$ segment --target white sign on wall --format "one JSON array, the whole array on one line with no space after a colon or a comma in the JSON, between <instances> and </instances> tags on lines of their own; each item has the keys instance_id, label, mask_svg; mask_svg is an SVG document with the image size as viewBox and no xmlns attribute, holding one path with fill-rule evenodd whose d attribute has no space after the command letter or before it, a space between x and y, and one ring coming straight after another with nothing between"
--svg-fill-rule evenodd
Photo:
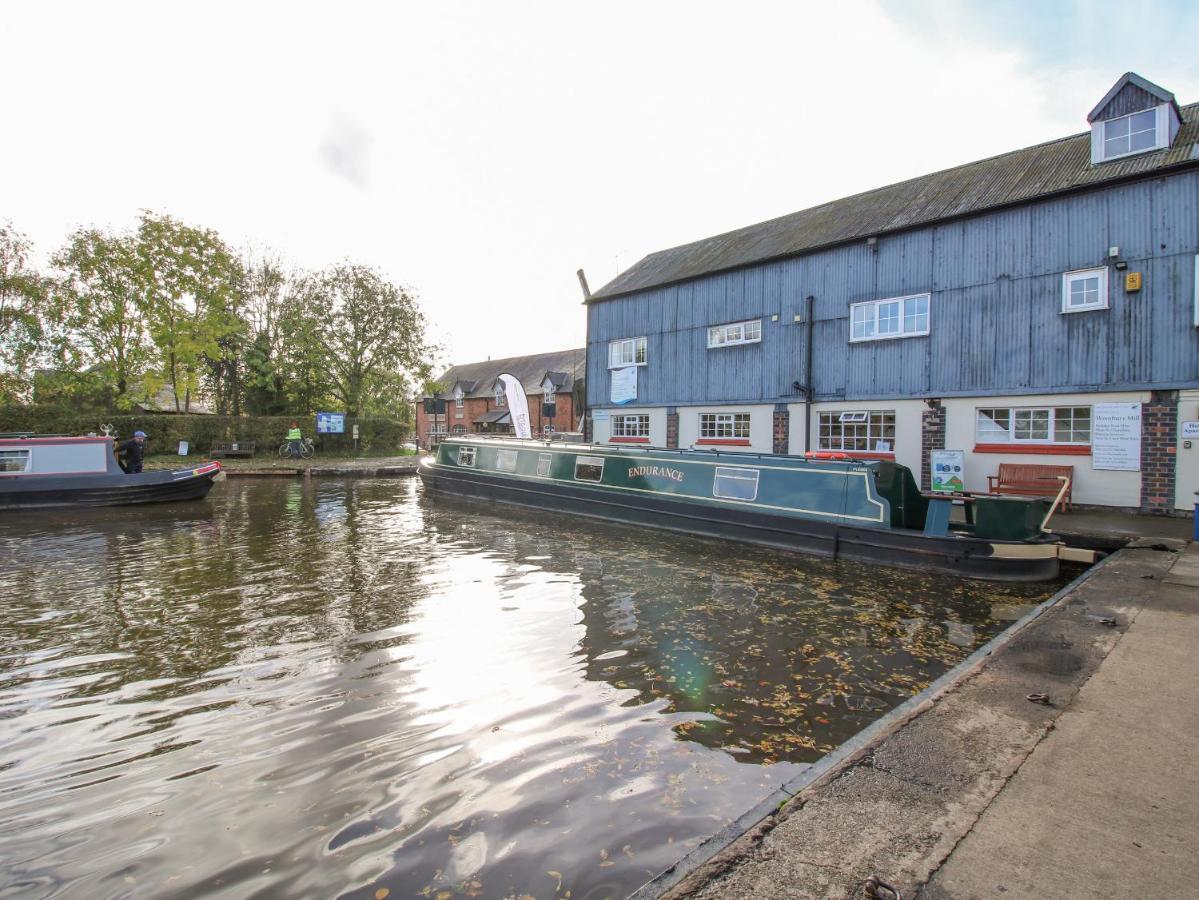
<instances>
[{"instance_id":1,"label":"white sign on wall","mask_svg":"<svg viewBox=\"0 0 1199 900\"><path fill-rule=\"evenodd\" d=\"M931 470L931 488L933 492L944 493L964 493L964 451L958 450L932 450L930 460Z\"/></svg>"},{"instance_id":2,"label":"white sign on wall","mask_svg":"<svg viewBox=\"0 0 1199 900\"><path fill-rule=\"evenodd\" d=\"M1141 441L1141 403L1104 403L1094 405L1092 416L1092 464L1094 469L1134 471L1140 471Z\"/></svg>"},{"instance_id":3,"label":"white sign on wall","mask_svg":"<svg viewBox=\"0 0 1199 900\"><path fill-rule=\"evenodd\" d=\"M596 409L591 412L593 422L607 422L610 418L610 414L608 410L604 409Z\"/></svg>"},{"instance_id":4,"label":"white sign on wall","mask_svg":"<svg viewBox=\"0 0 1199 900\"><path fill-rule=\"evenodd\" d=\"M1199 421L1183 421L1181 424L1181 432L1180 437L1187 439L1199 438Z\"/></svg>"},{"instance_id":5,"label":"white sign on wall","mask_svg":"<svg viewBox=\"0 0 1199 900\"><path fill-rule=\"evenodd\" d=\"M611 383L610 398L612 403L619 404L628 403L636 399L637 379L637 365L611 370Z\"/></svg>"}]
</instances>

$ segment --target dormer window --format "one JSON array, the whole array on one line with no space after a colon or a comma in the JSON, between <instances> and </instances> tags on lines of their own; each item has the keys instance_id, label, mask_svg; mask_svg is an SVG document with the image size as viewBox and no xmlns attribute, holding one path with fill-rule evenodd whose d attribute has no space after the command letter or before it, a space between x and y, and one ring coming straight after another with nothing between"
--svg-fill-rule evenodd
<instances>
[{"instance_id":1,"label":"dormer window","mask_svg":"<svg viewBox=\"0 0 1199 900\"><path fill-rule=\"evenodd\" d=\"M1149 109L1103 122L1103 158L1108 159L1158 148L1157 109Z\"/></svg>"},{"instance_id":2,"label":"dormer window","mask_svg":"<svg viewBox=\"0 0 1199 900\"><path fill-rule=\"evenodd\" d=\"M464 405L464 396L461 387L456 387L453 396L455 407L459 409L462 409Z\"/></svg>"},{"instance_id":3,"label":"dormer window","mask_svg":"<svg viewBox=\"0 0 1199 900\"><path fill-rule=\"evenodd\" d=\"M1091 127L1091 163L1096 164L1170 147L1180 125L1179 110L1173 94L1133 73L1127 73L1113 87L1088 116Z\"/></svg>"},{"instance_id":4,"label":"dormer window","mask_svg":"<svg viewBox=\"0 0 1199 900\"><path fill-rule=\"evenodd\" d=\"M495 405L498 407L506 406L506 399L505 392L501 383L497 382L494 391Z\"/></svg>"},{"instance_id":5,"label":"dormer window","mask_svg":"<svg viewBox=\"0 0 1199 900\"><path fill-rule=\"evenodd\" d=\"M554 404L555 400L556 394L553 382L547 378L542 386L543 390L543 402L546 404Z\"/></svg>"}]
</instances>

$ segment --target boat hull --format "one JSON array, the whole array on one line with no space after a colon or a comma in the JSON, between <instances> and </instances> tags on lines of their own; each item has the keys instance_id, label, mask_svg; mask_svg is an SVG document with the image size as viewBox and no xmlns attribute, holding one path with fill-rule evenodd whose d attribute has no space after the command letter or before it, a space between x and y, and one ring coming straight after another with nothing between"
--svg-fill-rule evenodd
<instances>
[{"instance_id":1,"label":"boat hull","mask_svg":"<svg viewBox=\"0 0 1199 900\"><path fill-rule=\"evenodd\" d=\"M6 479L0 483L0 510L76 507L116 506L193 501L203 499L208 493L221 469L217 466L210 469L188 470L181 472L152 472L129 475L116 474L62 476L30 476Z\"/></svg>"},{"instance_id":2,"label":"boat hull","mask_svg":"<svg viewBox=\"0 0 1199 900\"><path fill-rule=\"evenodd\" d=\"M857 526L775 514L750 508L717 509L663 496L618 494L577 484L566 484L554 481L535 482L472 470L439 466L426 460L417 469L423 483L429 490L487 500L715 538L733 540L829 558L878 563L973 578L1004 581L1033 581L1054 579L1060 573L1056 542L1030 543L990 541L961 535L927 536L910 530Z\"/></svg>"}]
</instances>

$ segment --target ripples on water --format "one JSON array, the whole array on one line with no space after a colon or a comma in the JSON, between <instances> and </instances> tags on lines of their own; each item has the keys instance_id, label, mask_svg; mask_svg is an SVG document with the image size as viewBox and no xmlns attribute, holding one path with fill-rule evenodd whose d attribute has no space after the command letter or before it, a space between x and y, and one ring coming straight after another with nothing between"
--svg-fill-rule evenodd
<instances>
[{"instance_id":1,"label":"ripples on water","mask_svg":"<svg viewBox=\"0 0 1199 900\"><path fill-rule=\"evenodd\" d=\"M0 890L3 897L378 896L600 898L627 894L820 756L925 685L1055 588L1002 586L823 561L527 512L474 513L463 502L431 501L414 480L350 482L226 481L203 503L175 507L5 516L0 523Z\"/></svg>"}]
</instances>

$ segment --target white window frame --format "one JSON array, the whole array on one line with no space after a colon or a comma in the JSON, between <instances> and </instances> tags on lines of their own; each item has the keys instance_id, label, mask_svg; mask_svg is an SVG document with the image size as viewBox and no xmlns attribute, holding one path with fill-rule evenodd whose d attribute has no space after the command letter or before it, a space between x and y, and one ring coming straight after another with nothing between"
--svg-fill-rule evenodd
<instances>
[{"instance_id":1,"label":"white window frame","mask_svg":"<svg viewBox=\"0 0 1199 900\"><path fill-rule=\"evenodd\" d=\"M849 316L850 342L854 343L924 336L930 335L931 323L931 293L925 292L851 304ZM879 334L879 309L890 304L899 304L898 331ZM908 303L922 300L925 304L924 319L924 329L905 330L908 316ZM870 324L870 333L855 337L855 321L859 309ZM913 314L916 318L920 314Z\"/></svg>"},{"instance_id":2,"label":"white window frame","mask_svg":"<svg viewBox=\"0 0 1199 900\"><path fill-rule=\"evenodd\" d=\"M498 383L497 384L494 391L494 398L496 407L506 407L506 393L502 384Z\"/></svg>"},{"instance_id":3,"label":"white window frame","mask_svg":"<svg viewBox=\"0 0 1199 900\"><path fill-rule=\"evenodd\" d=\"M1168 104L1162 104L1152 108L1133 112L1126 115L1092 123L1092 162L1105 162L1153 152L1168 147L1170 121ZM1113 124L1125 120L1131 120L1131 117L1153 111L1155 136L1153 145L1145 148L1107 155L1106 152L1108 128Z\"/></svg>"},{"instance_id":4,"label":"white window frame","mask_svg":"<svg viewBox=\"0 0 1199 900\"><path fill-rule=\"evenodd\" d=\"M574 480L581 481L585 483L602 483L604 465L605 461L605 457L577 456L575 461ZM580 465L584 465L592 467L598 466L600 470L598 479L579 478L578 472Z\"/></svg>"},{"instance_id":5,"label":"white window frame","mask_svg":"<svg viewBox=\"0 0 1199 900\"><path fill-rule=\"evenodd\" d=\"M762 318L754 319L708 327L708 349L757 343L762 341Z\"/></svg>"},{"instance_id":6,"label":"white window frame","mask_svg":"<svg viewBox=\"0 0 1199 900\"><path fill-rule=\"evenodd\" d=\"M477 448L473 446L469 447L464 446L459 448L457 463L459 467L476 467L476 462Z\"/></svg>"},{"instance_id":7,"label":"white window frame","mask_svg":"<svg viewBox=\"0 0 1199 900\"><path fill-rule=\"evenodd\" d=\"M1008 444L1014 446L1092 446L1094 418L1092 406L1085 404L1074 404L1069 406L1003 407L975 407L975 444ZM1036 413L1047 413L1046 439L1016 437L1016 421L1019 414L1027 414L1030 421ZM983 412L1007 412L1007 428L992 428L984 435L980 427ZM1076 412L1082 409L1088 410L1089 425L1086 441L1074 439ZM1066 441L1056 440L1059 414L1069 414L1071 439ZM986 418L994 421L997 417L991 415Z\"/></svg>"},{"instance_id":8,"label":"white window frame","mask_svg":"<svg viewBox=\"0 0 1199 900\"><path fill-rule=\"evenodd\" d=\"M752 419L750 413L701 413L699 417L699 438L703 440L750 440ZM711 433L705 434L705 425L710 425ZM705 423L706 418L711 421Z\"/></svg>"},{"instance_id":9,"label":"white window frame","mask_svg":"<svg viewBox=\"0 0 1199 900\"><path fill-rule=\"evenodd\" d=\"M454 401L456 409L462 409L464 406L464 395L460 388L455 390L454 395Z\"/></svg>"},{"instance_id":10,"label":"white window frame","mask_svg":"<svg viewBox=\"0 0 1199 900\"><path fill-rule=\"evenodd\" d=\"M1063 273L1062 284L1061 313L1066 314L1108 309L1109 305L1108 267L1103 267L1075 270ZM1070 306L1069 302L1071 291L1071 286L1074 282L1098 276L1099 282L1099 302L1082 306Z\"/></svg>"},{"instance_id":11,"label":"white window frame","mask_svg":"<svg viewBox=\"0 0 1199 900\"><path fill-rule=\"evenodd\" d=\"M817 450L853 453L894 453L898 418L895 409L872 409L874 410L820 411L817 415ZM846 425L851 426L850 442L865 441L865 447L852 446L846 447ZM886 444L886 448L878 447L880 443Z\"/></svg>"},{"instance_id":12,"label":"white window frame","mask_svg":"<svg viewBox=\"0 0 1199 900\"><path fill-rule=\"evenodd\" d=\"M537 476L547 478L552 477L552 454L548 453L541 453L538 457L537 469L536 472Z\"/></svg>"},{"instance_id":13,"label":"white window frame","mask_svg":"<svg viewBox=\"0 0 1199 900\"><path fill-rule=\"evenodd\" d=\"M755 502L758 493L760 470L743 468L723 467L717 466L715 472L713 486L713 496L718 498L735 500L743 502ZM752 482L752 494L748 497L743 497L721 492L722 479L728 481Z\"/></svg>"},{"instance_id":14,"label":"white window frame","mask_svg":"<svg viewBox=\"0 0 1199 900\"><path fill-rule=\"evenodd\" d=\"M543 391L543 404L551 404L556 402L556 391L552 383L548 381L542 385Z\"/></svg>"},{"instance_id":15,"label":"white window frame","mask_svg":"<svg viewBox=\"0 0 1199 900\"><path fill-rule=\"evenodd\" d=\"M608 369L624 368L631 365L642 366L647 365L647 339L644 335L638 337L614 340L609 342Z\"/></svg>"},{"instance_id":16,"label":"white window frame","mask_svg":"<svg viewBox=\"0 0 1199 900\"><path fill-rule=\"evenodd\" d=\"M623 414L611 416L611 437L640 438L648 438L650 434L650 416L646 414ZM629 420L637 420L630 431Z\"/></svg>"},{"instance_id":17,"label":"white window frame","mask_svg":"<svg viewBox=\"0 0 1199 900\"><path fill-rule=\"evenodd\" d=\"M0 468L0 474L7 475L11 475L27 473L31 471L32 459L31 449L27 448L15 448L8 447L4 448L0 448L0 459L7 461L23 460L22 468ZM9 465L6 461L5 466Z\"/></svg>"}]
</instances>

